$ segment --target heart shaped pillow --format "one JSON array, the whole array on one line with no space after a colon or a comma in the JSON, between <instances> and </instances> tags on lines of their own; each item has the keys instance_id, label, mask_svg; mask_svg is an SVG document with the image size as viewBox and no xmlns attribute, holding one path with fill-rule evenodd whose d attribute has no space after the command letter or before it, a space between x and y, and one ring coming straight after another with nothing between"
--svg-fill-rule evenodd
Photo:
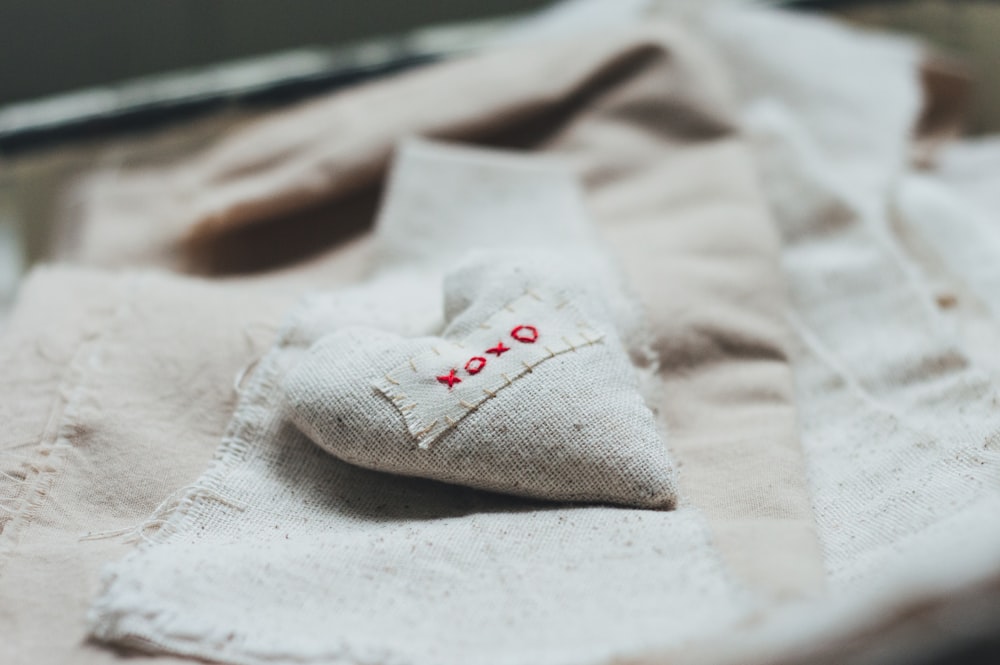
<instances>
[{"instance_id":1,"label":"heart shaped pillow","mask_svg":"<svg viewBox=\"0 0 1000 665\"><path fill-rule=\"evenodd\" d=\"M448 324L440 337L405 338L370 328L347 328L321 338L284 380L284 397L290 419L317 444L344 461L372 469L548 500L605 502L643 507L670 508L676 497L668 450L638 389L638 379L612 318L615 308L604 295L608 281L586 261L570 262L546 252L518 260L506 255L485 255L445 278L445 308Z\"/></svg>"}]
</instances>

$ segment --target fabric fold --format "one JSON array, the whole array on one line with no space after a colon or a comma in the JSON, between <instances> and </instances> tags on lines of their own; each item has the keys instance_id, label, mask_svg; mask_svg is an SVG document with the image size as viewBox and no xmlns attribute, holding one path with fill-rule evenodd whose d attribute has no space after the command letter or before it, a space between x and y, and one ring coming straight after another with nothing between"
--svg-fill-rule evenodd
<instances>
[{"instance_id":1,"label":"fabric fold","mask_svg":"<svg viewBox=\"0 0 1000 665\"><path fill-rule=\"evenodd\" d=\"M477 647L498 653L516 643L530 661L594 662L673 642L712 638L719 625L732 625L778 598L815 595L824 576L798 440L777 237L757 183L752 156L734 123L726 82L711 54L683 30L653 25L633 33L528 49L514 60L518 77L500 76L512 61L490 54L344 93L238 131L225 146L172 168L125 172L84 207L82 260L100 260L101 239L125 227L115 265L134 263L144 241L176 256L182 239L193 237L228 255L229 269L254 272L245 278L209 281L159 276L138 279L142 316L121 319L123 339L141 349L147 324L168 334L185 316L211 320L213 333L200 338L186 326L175 345L161 340L146 356L171 370L162 374L163 405L138 409L125 427L95 416L76 425L100 445L77 447L81 457L41 515L55 525L60 503L81 501L94 452L126 461L140 422L156 454L148 455L143 507L162 508L139 528L145 544L110 577L124 594L118 606L100 605L101 637L116 644L240 662L289 656L270 628L297 632L306 658L382 659L397 653L442 663L441 624L486 637ZM415 207L393 201L419 202L444 168L475 170L477 163L520 174L509 183L560 193L578 177L585 185L585 204L599 223L598 240L615 254L649 328L634 327L632 362L644 366L655 390L644 391L660 422L669 426L680 471L679 510L641 518L621 509L589 508L579 518L523 500L511 503L465 489L449 491L427 481L407 480L405 488L380 486L377 475L344 466L272 420L274 389L295 355L330 327L369 324L404 335L425 334L440 325L442 306L430 257L467 248L468 238L455 230L467 208L495 221L464 189L431 205L431 234L416 223ZM184 437L191 465L207 460L224 424L177 406L194 376L201 376L231 407L233 378L261 354L262 342L233 350L255 332L273 330L303 290L333 287L363 278L364 285L297 310L294 327L281 337L282 361L263 359L237 383L243 396L220 458L194 488L179 492L194 476L172 476L170 437ZM394 181L374 234L367 233L391 145L405 132L462 138L529 151L530 169L522 158L411 148L412 153L442 168L414 167ZM275 627L254 624L259 608L249 599L200 605L210 621L190 616L191 580L177 562L204 558L202 572L243 592L264 588L278 596ZM314 567L317 554L341 561L347 546L356 555L321 581L335 596L304 607L277 577L240 574L264 570L279 555L289 573ZM376 136L353 145L328 119L367 111L375 101L390 119L372 125ZM52 571L44 556L25 568L42 534L33 526L10 554L28 585ZM79 624L49 649L25 632L33 655L80 652L97 663L114 658L110 651L76 647ZM403 577L431 596L438 610L417 616L394 605ZM120 543L86 540L93 553L74 574L93 582L97 565L120 555ZM135 516L106 518L99 503L88 503L96 536L135 525ZM302 616L322 617L331 604L349 618L336 627L355 641L352 649L330 636L330 623L302 623ZM267 488L285 487L272 505L253 493L261 488L247 465L266 470ZM416 94L427 107L418 127L396 122ZM446 642L457 662L479 661L480 652L456 638ZM522 227L533 245L553 226L544 214ZM65 583L59 597L80 605L89 589ZM537 155L562 159L570 172L538 167ZM255 447L262 437L288 437L281 451ZM125 371L132 356L113 354L107 372ZM419 256L420 271L385 269ZM345 527L326 532L316 525L319 514ZM569 607L574 615L553 629L546 622ZM549 595L539 592L538 575L555 581ZM381 612L374 623L356 620L377 605ZM317 512L298 520L287 517L305 505ZM154 614L142 611L150 596L162 603ZM238 556L234 548L246 540L259 546ZM80 537L64 526L60 542ZM501 598L484 606L469 599ZM653 571L655 584L635 571Z\"/></svg>"},{"instance_id":2,"label":"fabric fold","mask_svg":"<svg viewBox=\"0 0 1000 665\"><path fill-rule=\"evenodd\" d=\"M728 622L747 615L773 588L752 578L747 586L730 578L732 567L745 574L739 559L718 548L718 516L682 493L678 510L667 512L584 507L561 508L358 469L324 453L284 418L278 385L293 367L302 363L310 344L330 330L382 318L389 329L419 334L436 326L418 315L442 300L416 275L438 273L436 260L385 269L351 292L320 296L304 304L251 377L216 462L151 541L110 571L92 616L95 636L132 647L155 643L178 653L235 661L269 658L274 649L292 649L301 660L389 659L415 663L460 663L475 660L554 662L598 661L663 643L703 637L724 606ZM455 159L452 148L423 145L401 153L400 170L426 174L417 181L395 180L427 191ZM489 199L462 192L451 201L438 195L439 216L414 208L414 219L455 218L449 206L477 200L466 212L466 238L476 238L475 229L492 229L492 214L477 211ZM494 180L518 182L523 168L537 168L529 157L483 155L479 168L490 165L479 187L495 188ZM709 477L707 463L688 450L683 462L706 465L702 472L712 483L698 497L730 495L729 476ZM621 624L609 620L608 609L623 602L647 608L642 616ZM266 607L281 633L255 624L252 615L231 611L236 607ZM668 427L675 425L663 409L682 398L659 394L655 408ZM537 228L530 213L508 224L515 234ZM384 574L357 576L354 562L367 558ZM426 241L451 235L450 226L425 227ZM658 381L684 371L673 362L658 366ZM405 215L390 199L416 193L393 189L383 210ZM301 609L328 603L316 626ZM692 436L693 422L679 422L689 445L706 441ZM247 583L263 569L271 571L262 588ZM576 610L563 620L543 620L569 605ZM553 187L545 195L552 201L574 200ZM754 421L740 413L731 422L749 428ZM406 227L380 224L376 228L391 235ZM538 230L559 237L560 222ZM477 153L463 150L461 159L472 165ZM224 552L225 568L211 564ZM793 540L781 539L780 547L799 546ZM652 349L664 331L654 328ZM769 525L781 533L777 514ZM772 417L766 408L752 417ZM744 325L738 317L725 328ZM329 605L332 588L339 600Z\"/></svg>"},{"instance_id":3,"label":"fabric fold","mask_svg":"<svg viewBox=\"0 0 1000 665\"><path fill-rule=\"evenodd\" d=\"M676 501L674 473L666 442L640 392L640 381L611 315L614 309L601 298L603 270L578 252L477 252L444 277L446 326L439 336L405 338L372 328L336 329L318 340L283 381L282 394L287 416L319 446L342 460L374 470L426 478L510 494L556 501L591 501L660 509L670 508ZM507 226L517 231L521 221Z\"/></svg>"}]
</instances>

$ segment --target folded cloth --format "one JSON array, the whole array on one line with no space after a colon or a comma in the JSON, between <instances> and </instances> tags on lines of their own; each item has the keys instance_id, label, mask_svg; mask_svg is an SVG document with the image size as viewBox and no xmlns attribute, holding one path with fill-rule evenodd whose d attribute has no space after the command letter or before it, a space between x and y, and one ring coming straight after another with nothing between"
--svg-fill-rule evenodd
<instances>
[{"instance_id":1,"label":"folded cloth","mask_svg":"<svg viewBox=\"0 0 1000 665\"><path fill-rule=\"evenodd\" d=\"M492 159L426 155L464 166L432 174L450 187L398 187L386 201L377 242L367 236L290 270L212 285L156 276L163 289L133 289L104 348L143 344L146 324L169 333L190 312L221 312L211 339L148 346L144 355L83 352L58 392L75 397L72 409L54 411L60 446L29 448L26 465L5 466L23 484L4 532L0 608L23 604L7 647L14 663L114 658L109 652L74 647L82 628L56 606L81 607L88 589L63 577L51 585L82 529L115 531L139 517L85 487L107 487L94 472L105 458L148 469L136 492L141 515L164 501L142 534L154 541L121 565L95 619L100 636L122 644L236 661L289 658L288 634L299 656L390 659L389 651L441 662L442 649L470 660L463 634L486 635L478 647L498 653L520 644L526 659L585 662L649 647L676 647L670 662L834 662L897 653L870 630L916 617L915 608L946 602L963 579L974 586L989 576L988 517L995 475L989 418L980 418L989 392L945 339L921 332L936 326L882 216L885 188L905 162L909 128L920 100L911 51L794 18L760 27L761 13L740 10L706 21L699 29L716 37L731 66L748 75L741 99L759 101L747 119L785 242L784 267L793 277L795 339L786 335L777 241L716 71L689 36L648 30L620 39L589 39L584 50L565 44L448 65L322 101L247 129L205 155L166 173L124 174L109 195L85 208L104 228L163 221L211 250L228 247L241 267L260 267L277 242L287 239L287 257L336 233L360 228L396 136L415 131L560 152L584 176L589 205L646 307L661 396L654 405L679 467L679 508L670 514L590 508L571 514L409 479L379 486L380 475L341 465L290 429L270 430L278 382L309 345L330 329L362 324L413 337L440 328L433 279L467 242L459 220L471 210L495 220L484 206L454 203L477 188L454 187L454 174ZM214 470L188 491L169 496L207 457L232 399L227 379L257 351L234 351L244 329L262 320L273 326L305 285L333 285L360 274L370 258L422 266L398 276L383 270L365 287L299 308L290 334L243 383L245 399ZM110 390L107 377L155 365L170 367L146 408L144 380L121 385L137 407L126 427L83 406ZM804 66L813 45L837 63L854 54L892 85L887 96ZM399 611L396 600L443 589L461 567L474 567L478 580L442 591L430 616ZM794 353L806 423L810 497L801 465L787 358ZM27 292L16 319L27 340L44 324L24 313L74 282L58 272L42 291ZM121 545L96 539L69 577L93 583L96 565L119 555ZM804 611L755 613L779 596L815 594L826 582L831 596ZM924 417L957 404L962 386L974 393L975 425ZM447 233L405 234L429 196L442 216ZM280 571L315 570L317 551L340 561L346 548L358 556L320 581ZM199 410L180 400L197 374L227 403L202 400ZM43 424L57 392L51 381L39 383L39 403L19 420ZM963 566L958 540L983 559L961 580L943 562ZM373 109L381 114L355 142L339 130ZM397 578L416 574L389 562L405 550L421 576L401 595ZM301 622L334 606L346 619L335 626ZM414 153L389 181L406 182L424 163ZM277 623L261 626L257 590L276 601L267 610ZM184 439L189 466L176 466L169 440ZM548 595L531 583L540 569L560 587ZM899 312L904 323L882 337L871 334ZM303 606L316 586L341 595ZM3 445L37 441L31 424ZM285 562L277 576L252 577L278 558ZM925 359L945 359L945 374L922 370ZM343 526L324 540L318 518ZM792 77L774 75L791 59L801 65ZM421 541L398 524L415 525L433 537ZM567 191L548 178L536 192ZM279 451L259 445L277 437L289 444ZM506 179L520 193L531 176ZM234 554L248 537L258 551ZM33 375L37 357L17 365ZM661 587L634 572L654 571ZM178 564L203 561L201 574ZM199 375L207 357L221 364ZM152 601L163 613L144 616Z\"/></svg>"},{"instance_id":2,"label":"folded cloth","mask_svg":"<svg viewBox=\"0 0 1000 665\"><path fill-rule=\"evenodd\" d=\"M327 395L316 395L324 379L374 361L370 339L359 341L356 325L385 327L382 339L405 345L388 334L427 334L427 309L451 312L456 331L472 330L502 303L524 285L486 270L457 271L442 303L440 287L429 289L419 262L403 269L385 268L349 292L314 296L295 311L276 344L249 377L215 464L198 480L148 544L110 569L91 616L96 638L132 646L156 644L171 651L206 658L240 661L287 657L304 662L402 662L419 663L588 662L706 634L716 620L731 622L757 605L756 595L733 583L709 539L708 525L690 501L671 511L628 510L601 506L558 506L368 471L324 453L285 416L283 383L288 387L295 418L324 445L342 451L353 445L351 432L386 414L401 438L407 434L404 422L387 401L361 402L337 415L325 409ZM435 180L448 182L451 171L477 161L484 190L522 177L521 169L539 170L532 160L416 143L402 150L399 169L422 173L421 190L440 192ZM624 351L602 357L584 348L546 360L496 396L497 402L552 375L546 369L594 367L599 374L634 373ZM559 404L556 390L535 394L567 429L603 427L593 412L614 401L614 395L587 399L588 412ZM608 306L562 284L563 293L587 321L605 321L599 332L617 338ZM484 408L455 425L472 427L452 465L491 442L485 429L492 413ZM463 219L475 250L488 243L491 216L469 209ZM506 227L514 237L544 240L553 231L536 228L533 215L511 218ZM632 446L664 448L634 385L629 409L648 419L650 442L631 441ZM549 447L560 434L530 422L522 437L533 434ZM561 213L555 229L587 225L573 207ZM571 178L551 179L552 200L573 201L561 188L574 186ZM546 327L529 322L516 335L541 343ZM377 245L387 230L408 235L405 217L379 229ZM647 609L627 622L614 620L623 608L637 605ZM448 198L438 195L439 219L462 217L447 208ZM385 348L388 364L406 363L406 355ZM591 492L602 480L582 475L575 480ZM430 237L450 235L450 226L423 227ZM528 466L505 482L533 482ZM371 454L367 466L400 464ZM511 490L481 477L476 484ZM543 452L561 466L558 449ZM511 417L508 429L524 427ZM442 256L426 264L433 271Z\"/></svg>"},{"instance_id":3,"label":"folded cloth","mask_svg":"<svg viewBox=\"0 0 1000 665\"><path fill-rule=\"evenodd\" d=\"M232 386L235 374L266 346L274 332L267 323L290 305L274 285L224 285L154 273L115 274L71 267L38 268L24 284L2 345L2 444L0 484L5 498L0 520L0 663L105 663L116 659L112 653L88 644L83 619L101 565L127 552L131 547L113 536L129 532L196 478L207 465L235 402ZM191 349L211 349L210 353L192 355Z\"/></svg>"}]
</instances>

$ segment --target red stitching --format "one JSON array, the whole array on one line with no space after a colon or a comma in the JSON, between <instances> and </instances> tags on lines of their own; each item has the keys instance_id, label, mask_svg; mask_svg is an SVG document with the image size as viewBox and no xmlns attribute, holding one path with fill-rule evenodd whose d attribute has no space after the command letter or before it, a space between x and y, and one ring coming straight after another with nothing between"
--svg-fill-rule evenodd
<instances>
[{"instance_id":1,"label":"red stitching","mask_svg":"<svg viewBox=\"0 0 1000 665\"><path fill-rule=\"evenodd\" d=\"M449 390L452 389L453 385L461 382L461 379L456 376L456 371L453 367L447 375L437 376L437 381L448 385Z\"/></svg>"},{"instance_id":2,"label":"red stitching","mask_svg":"<svg viewBox=\"0 0 1000 665\"><path fill-rule=\"evenodd\" d=\"M469 374L474 375L480 372L485 366L487 362L485 358L476 356L470 359L465 365L465 369ZM478 363L473 367L469 367L475 362Z\"/></svg>"},{"instance_id":3,"label":"red stitching","mask_svg":"<svg viewBox=\"0 0 1000 665\"><path fill-rule=\"evenodd\" d=\"M528 325L517 325L511 332L511 337L520 342L525 343L533 343L538 340L539 334L536 327ZM531 336L526 335L521 331L529 331Z\"/></svg>"},{"instance_id":4,"label":"red stitching","mask_svg":"<svg viewBox=\"0 0 1000 665\"><path fill-rule=\"evenodd\" d=\"M518 325L512 329L510 334L512 338L522 343L535 343L539 337L538 329L534 326L528 325ZM482 356L474 356L465 363L464 368L469 375L475 375L482 371L487 365L487 359ZM457 375L457 369L451 368L448 374L436 377L437 381L448 386L449 390L462 381ZM512 349L499 340L496 346L486 350L485 353L499 356Z\"/></svg>"},{"instance_id":5,"label":"red stitching","mask_svg":"<svg viewBox=\"0 0 1000 665\"><path fill-rule=\"evenodd\" d=\"M510 350L510 347L505 346L501 340L495 347L488 349L484 352L491 354L494 354L498 357L502 355L505 352Z\"/></svg>"}]
</instances>

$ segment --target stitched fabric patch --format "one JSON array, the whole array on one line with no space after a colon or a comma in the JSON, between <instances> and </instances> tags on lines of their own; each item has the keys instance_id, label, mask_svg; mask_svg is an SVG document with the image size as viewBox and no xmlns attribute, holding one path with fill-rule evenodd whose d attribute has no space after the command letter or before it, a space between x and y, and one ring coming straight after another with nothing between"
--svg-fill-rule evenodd
<instances>
[{"instance_id":1,"label":"stitched fabric patch","mask_svg":"<svg viewBox=\"0 0 1000 665\"><path fill-rule=\"evenodd\" d=\"M575 352L603 341L604 334L597 331L571 303L536 288L508 303L480 324L476 331L460 341L443 340L391 370L374 385L392 401L405 419L410 433L422 448L428 447L443 433L456 425L470 412L514 382L528 377L538 365L562 353ZM575 377L567 376L565 380L571 383Z\"/></svg>"},{"instance_id":2,"label":"stitched fabric patch","mask_svg":"<svg viewBox=\"0 0 1000 665\"><path fill-rule=\"evenodd\" d=\"M638 378L605 295L609 281L580 255L514 252L476 256L446 276L444 284L445 328L439 337L407 337L371 328L343 328L320 338L284 380L284 401L290 420L320 447L347 462L376 470L531 497L565 501L597 501L658 508L672 507L675 498L673 471L667 448L639 391Z\"/></svg>"}]
</instances>

